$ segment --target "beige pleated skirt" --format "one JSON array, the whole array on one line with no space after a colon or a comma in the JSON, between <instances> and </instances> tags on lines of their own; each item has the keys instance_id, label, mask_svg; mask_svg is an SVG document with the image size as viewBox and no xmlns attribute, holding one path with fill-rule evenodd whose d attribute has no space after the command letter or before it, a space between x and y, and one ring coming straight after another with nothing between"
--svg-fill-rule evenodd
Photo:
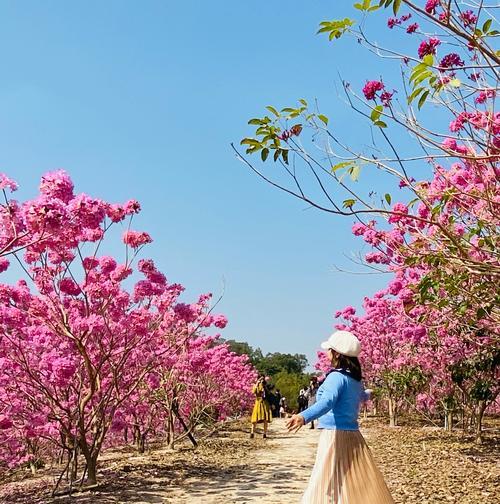
<instances>
[{"instance_id":1,"label":"beige pleated skirt","mask_svg":"<svg viewBox=\"0 0 500 504\"><path fill-rule=\"evenodd\" d=\"M318 446L315 464L306 490L302 498L301 504L395 504L393 500L382 475L374 461L369 448L360 432L356 431L328 430L324 428L319 437Z\"/></svg>"}]
</instances>

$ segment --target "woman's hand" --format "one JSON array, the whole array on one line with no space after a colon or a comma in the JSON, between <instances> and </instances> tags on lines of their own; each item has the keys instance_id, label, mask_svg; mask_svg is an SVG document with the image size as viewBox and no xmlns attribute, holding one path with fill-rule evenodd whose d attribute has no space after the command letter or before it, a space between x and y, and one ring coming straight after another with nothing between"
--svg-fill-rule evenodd
<instances>
[{"instance_id":1,"label":"woman's hand","mask_svg":"<svg viewBox=\"0 0 500 504\"><path fill-rule=\"evenodd\" d=\"M297 415L294 415L289 419L285 422L286 427L288 430L288 432L297 432L305 423L304 417L301 415L295 414Z\"/></svg>"}]
</instances>

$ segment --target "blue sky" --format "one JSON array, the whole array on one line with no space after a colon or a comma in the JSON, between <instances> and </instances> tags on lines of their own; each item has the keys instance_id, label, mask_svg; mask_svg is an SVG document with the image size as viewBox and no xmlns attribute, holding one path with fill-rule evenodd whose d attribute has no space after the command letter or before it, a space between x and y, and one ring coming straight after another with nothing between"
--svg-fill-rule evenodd
<instances>
[{"instance_id":1,"label":"blue sky","mask_svg":"<svg viewBox=\"0 0 500 504\"><path fill-rule=\"evenodd\" d=\"M35 195L41 174L62 167L70 173L78 190L115 202L136 197L144 208L134 227L149 231L155 241L143 255L153 257L170 280L185 284L188 298L209 290L218 295L226 286L220 308L231 321L223 336L245 341L266 351L305 353L312 361L318 344L331 332L334 311L349 304L359 305L364 295L372 293L387 283L387 276L349 275L335 272L334 266L360 270L345 257L363 250L363 243L350 235L352 220L324 215L266 185L235 159L229 144L251 133L246 120L262 113L265 105L288 106L299 98L319 99L325 113L342 126L347 139L358 140L362 130L358 120L337 99L338 72L361 86L366 78L380 76L380 63L349 42L334 47L315 34L319 21L348 15L351 3L321 0L301 2L155 1L107 1L74 2L52 1L3 1L0 6L0 51L3 70L0 85L0 169L20 182L19 199ZM369 176L359 182L368 186L375 180Z\"/></svg>"}]
</instances>

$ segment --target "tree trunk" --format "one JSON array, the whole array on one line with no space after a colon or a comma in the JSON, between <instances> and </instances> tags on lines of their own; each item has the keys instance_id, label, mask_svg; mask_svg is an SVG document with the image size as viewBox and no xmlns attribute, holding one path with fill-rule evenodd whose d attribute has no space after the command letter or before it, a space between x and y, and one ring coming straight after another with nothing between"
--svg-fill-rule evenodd
<instances>
[{"instance_id":1,"label":"tree trunk","mask_svg":"<svg viewBox=\"0 0 500 504\"><path fill-rule=\"evenodd\" d=\"M167 429L167 446L168 448L173 450L174 448L175 440L174 419L172 412L170 411L168 415L168 419L167 420L168 424Z\"/></svg>"},{"instance_id":2,"label":"tree trunk","mask_svg":"<svg viewBox=\"0 0 500 504\"><path fill-rule=\"evenodd\" d=\"M389 417L389 423L390 427L396 427L397 425L397 408L395 399L389 397L388 401Z\"/></svg>"},{"instance_id":3,"label":"tree trunk","mask_svg":"<svg viewBox=\"0 0 500 504\"><path fill-rule=\"evenodd\" d=\"M88 459L86 459L87 465L87 483L90 485L95 485L97 482L97 455L93 455Z\"/></svg>"},{"instance_id":4,"label":"tree trunk","mask_svg":"<svg viewBox=\"0 0 500 504\"><path fill-rule=\"evenodd\" d=\"M85 458L87 475L87 483L90 485L95 485L97 482L97 460L99 452L95 450L91 450L85 438L81 437L79 443L79 445L81 452ZM77 460L77 457L74 459Z\"/></svg>"},{"instance_id":5,"label":"tree trunk","mask_svg":"<svg viewBox=\"0 0 500 504\"><path fill-rule=\"evenodd\" d=\"M73 452L72 451L69 455L70 459L73 458L71 466L71 472L70 479L71 481L75 481L77 480L78 472L78 448L76 447Z\"/></svg>"},{"instance_id":6,"label":"tree trunk","mask_svg":"<svg viewBox=\"0 0 500 504\"><path fill-rule=\"evenodd\" d=\"M445 407L444 427L447 432L451 432L453 428L453 410L446 408Z\"/></svg>"},{"instance_id":7,"label":"tree trunk","mask_svg":"<svg viewBox=\"0 0 500 504\"><path fill-rule=\"evenodd\" d=\"M483 440L482 437L482 421L485 409L486 409L486 401L482 400L481 399L478 403L476 416L475 429L475 442L479 444L481 444Z\"/></svg>"},{"instance_id":8,"label":"tree trunk","mask_svg":"<svg viewBox=\"0 0 500 504\"><path fill-rule=\"evenodd\" d=\"M141 433L143 434L139 434L138 437L136 445L138 452L142 454L143 453L145 452L145 443L147 434L145 433Z\"/></svg>"}]
</instances>

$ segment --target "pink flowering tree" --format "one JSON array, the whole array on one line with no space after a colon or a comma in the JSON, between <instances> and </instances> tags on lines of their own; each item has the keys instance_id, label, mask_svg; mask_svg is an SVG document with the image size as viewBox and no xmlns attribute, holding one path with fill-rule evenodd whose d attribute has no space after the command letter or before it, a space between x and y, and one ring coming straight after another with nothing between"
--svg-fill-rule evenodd
<instances>
[{"instance_id":1,"label":"pink flowering tree","mask_svg":"<svg viewBox=\"0 0 500 504\"><path fill-rule=\"evenodd\" d=\"M212 326L223 328L226 322L224 316L211 314L208 295L189 305L179 302L183 287L169 282L150 260L139 260L131 290L124 283L133 273L134 261L141 248L152 241L148 233L131 230L129 225L122 238L126 246L125 261L119 264L113 257L97 255L110 227L134 216L140 208L137 202L130 201L123 205L112 205L83 194L74 194L73 183L64 171L47 174L42 180L39 197L21 204L15 204L20 241L10 246L9 253L19 262L26 278L15 285L0 284L0 460L11 466L29 462L34 466L59 456L65 460L73 481L77 477L79 454L86 461L80 479L96 484L98 459L103 447L114 442L117 426L124 425L130 402L141 392L156 387L158 373L181 355L190 354L190 346ZM249 385L240 384L233 398L247 401ZM2 236L8 236L9 229L1 229ZM220 369L214 367L211 372L216 376ZM150 418L156 411L147 409Z\"/></svg>"},{"instance_id":2,"label":"pink flowering tree","mask_svg":"<svg viewBox=\"0 0 500 504\"><path fill-rule=\"evenodd\" d=\"M342 139L342 125L337 124L315 105L311 107L306 100L285 108L269 106L267 115L248 121L255 129L255 134L242 140L246 156L236 150L238 158L262 178L276 187L322 211L355 218L353 231L373 248L364 258L369 267L394 272L395 278L389 287L390 293L399 299L410 322L422 325L434 342L436 355L445 354L449 338L468 349L461 365L458 356L443 364L443 373L446 365L458 365L472 382L468 389L476 391L476 422L480 417L479 412L497 396L498 354L500 315L498 285L500 274L498 235L500 208L499 180L500 114L495 110L499 56L493 45L499 34L496 20L486 4L473 2L466 8L458 1L367 0L353 5L358 17L322 22L318 31L335 44L347 43L344 38L352 37L385 66L398 64L401 81L368 74L366 82L353 84L343 81L345 101L368 124L362 150ZM364 193L357 184L364 173L376 171L388 189L378 194L369 186ZM374 41L376 30L390 29L392 45L385 48ZM271 158L282 170L265 169ZM260 154L261 165L253 161L254 154ZM393 190L402 191L396 200Z\"/></svg>"},{"instance_id":3,"label":"pink flowering tree","mask_svg":"<svg viewBox=\"0 0 500 504\"><path fill-rule=\"evenodd\" d=\"M249 157L238 156L261 177L292 195L323 211L357 218L360 226L371 227L370 242L376 249L386 237L390 250L375 251L365 259L372 264L388 264L392 247L406 247L405 259L409 264L426 262L431 268L420 278L424 293L436 300L430 285L438 285L448 296L441 296L441 303L447 302L455 317L457 311L466 311L469 304L478 307L477 298L481 298L480 318L486 318L492 324L499 322L497 292L490 286L496 284L500 273L496 248L499 210L498 177L498 149L500 145L500 115L494 111L495 95L498 84L497 66L499 57L490 45L498 33L494 28L495 21L481 3L476 10L462 10L458 2L426 1L418 4L403 0L379 2L366 1L355 5L362 17L321 23L319 32L327 34L331 41L351 35L377 56L400 65L402 82L388 82L379 78L357 85L344 82L345 96L352 108L368 121L375 142L372 148L359 152L341 140L341 127L330 126L328 117L301 100L298 107L268 108L269 115L249 121L256 127L255 136L242 141L248 155L259 153L263 164L262 169L251 163ZM356 185L363 171L376 170L391 184L391 179L409 194L395 204L390 193L374 195L371 187L363 194ZM409 40L395 47L383 48L372 42L369 36L373 17L375 22L387 22L387 28ZM377 221L382 218L395 226L389 237L378 231ZM268 175L264 168L270 157L283 168L281 172L274 170ZM414 146L397 148L400 135L414 139ZM429 106L439 107L443 120L438 120L426 111ZM386 9L390 7L395 17L386 19ZM408 46L408 53L400 53L398 48ZM433 172L429 181L429 167Z\"/></svg>"}]
</instances>

